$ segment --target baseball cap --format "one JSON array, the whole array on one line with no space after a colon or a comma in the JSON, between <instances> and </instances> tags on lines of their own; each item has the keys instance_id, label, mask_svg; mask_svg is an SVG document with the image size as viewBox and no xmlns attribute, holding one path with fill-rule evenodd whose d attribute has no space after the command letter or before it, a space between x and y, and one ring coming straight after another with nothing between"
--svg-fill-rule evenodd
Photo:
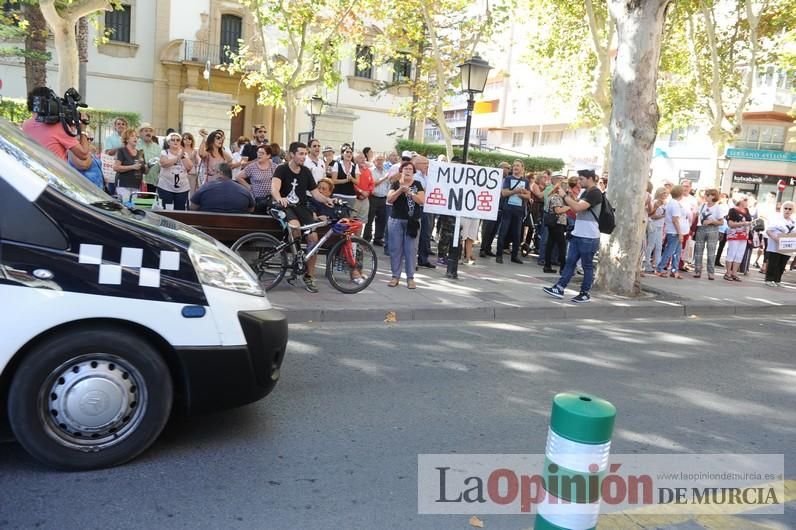
<instances>
[{"instance_id":1,"label":"baseball cap","mask_svg":"<svg viewBox=\"0 0 796 530\"><path fill-rule=\"evenodd\" d=\"M402 158L404 158L411 159L413 155L411 151L406 150L402 152L401 157Z\"/></svg>"},{"instance_id":2,"label":"baseball cap","mask_svg":"<svg viewBox=\"0 0 796 530\"><path fill-rule=\"evenodd\" d=\"M326 145L322 150L322 153L331 152L335 152L335 151L330 145Z\"/></svg>"}]
</instances>

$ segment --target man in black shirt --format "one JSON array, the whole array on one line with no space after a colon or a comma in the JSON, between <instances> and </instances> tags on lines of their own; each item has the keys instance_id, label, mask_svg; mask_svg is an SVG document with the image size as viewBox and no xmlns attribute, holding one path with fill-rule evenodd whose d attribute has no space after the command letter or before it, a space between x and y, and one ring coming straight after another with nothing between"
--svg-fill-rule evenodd
<instances>
[{"instance_id":1,"label":"man in black shirt","mask_svg":"<svg viewBox=\"0 0 796 530\"><path fill-rule=\"evenodd\" d=\"M309 191L315 200L330 207L334 205L334 201L320 193L312 173L304 164L308 152L306 144L299 142L294 142L289 145L290 161L277 167L274 173L272 183L272 199L285 208L286 218L290 226L294 228L294 237L300 237L299 227L315 222L314 216L307 206L307 192ZM306 290L313 293L319 292L313 278L317 253L307 260L307 267L304 280ZM318 241L317 233L313 232L307 236L307 251L311 250Z\"/></svg>"},{"instance_id":2,"label":"man in black shirt","mask_svg":"<svg viewBox=\"0 0 796 530\"><path fill-rule=\"evenodd\" d=\"M256 162L257 158L257 151L259 147L268 145L268 140L266 137L267 131L264 125L256 125L254 128L254 138L250 143L244 146L241 152L241 157L247 157L247 162L241 166L244 167L249 163Z\"/></svg>"}]
</instances>

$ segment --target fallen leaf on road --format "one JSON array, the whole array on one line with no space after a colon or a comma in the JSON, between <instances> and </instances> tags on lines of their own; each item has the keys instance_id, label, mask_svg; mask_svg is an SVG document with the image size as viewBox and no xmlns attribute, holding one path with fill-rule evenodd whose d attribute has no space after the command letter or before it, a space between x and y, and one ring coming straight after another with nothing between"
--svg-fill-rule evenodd
<instances>
[{"instance_id":1,"label":"fallen leaf on road","mask_svg":"<svg viewBox=\"0 0 796 530\"><path fill-rule=\"evenodd\" d=\"M395 312L393 311L389 311L388 313L387 311L384 321L386 323L393 323L397 322L397 316Z\"/></svg>"},{"instance_id":2,"label":"fallen leaf on road","mask_svg":"<svg viewBox=\"0 0 796 530\"><path fill-rule=\"evenodd\" d=\"M475 516L472 516L469 521L469 524L474 527L480 528L484 528L484 524L482 520Z\"/></svg>"}]
</instances>

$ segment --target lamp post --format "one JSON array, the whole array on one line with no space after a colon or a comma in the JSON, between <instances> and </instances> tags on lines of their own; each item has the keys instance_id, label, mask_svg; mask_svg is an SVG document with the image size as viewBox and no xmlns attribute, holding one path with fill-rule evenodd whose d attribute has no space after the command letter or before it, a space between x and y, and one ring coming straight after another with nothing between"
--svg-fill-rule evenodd
<instances>
[{"instance_id":1,"label":"lamp post","mask_svg":"<svg viewBox=\"0 0 796 530\"><path fill-rule=\"evenodd\" d=\"M717 158L717 168L721 171L718 189L721 191L723 184L725 173L731 163L731 159L724 156Z\"/></svg>"},{"instance_id":2,"label":"lamp post","mask_svg":"<svg viewBox=\"0 0 796 530\"><path fill-rule=\"evenodd\" d=\"M474 95L484 91L489 72L492 68L489 64L476 54L463 64L459 65L461 77L461 89L468 94L463 152L463 163L467 164L472 114L475 102ZM460 222L460 216L456 216L452 245L449 250L446 277L453 279L458 279L458 263L460 252L459 242Z\"/></svg>"},{"instance_id":3,"label":"lamp post","mask_svg":"<svg viewBox=\"0 0 796 530\"><path fill-rule=\"evenodd\" d=\"M317 95L315 95L310 98L308 111L311 119L311 133L310 140L315 139L315 129L317 116L318 116L322 113L324 102L322 98Z\"/></svg>"}]
</instances>

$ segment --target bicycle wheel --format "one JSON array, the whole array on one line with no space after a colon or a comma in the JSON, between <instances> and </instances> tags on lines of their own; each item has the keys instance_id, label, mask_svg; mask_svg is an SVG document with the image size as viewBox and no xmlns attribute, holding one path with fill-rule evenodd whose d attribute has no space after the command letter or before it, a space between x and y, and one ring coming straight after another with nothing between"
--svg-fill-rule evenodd
<instances>
[{"instance_id":1,"label":"bicycle wheel","mask_svg":"<svg viewBox=\"0 0 796 530\"><path fill-rule=\"evenodd\" d=\"M368 287L375 277L378 264L376 252L370 243L358 237L353 237L349 239L342 239L335 244L327 255L326 272L327 278L333 287L346 294L353 294L361 291Z\"/></svg>"},{"instance_id":2,"label":"bicycle wheel","mask_svg":"<svg viewBox=\"0 0 796 530\"><path fill-rule=\"evenodd\" d=\"M283 278L288 268L288 260L283 243L271 235L260 233L253 233L242 237L233 244L231 249L244 259L252 269L265 290L269 291L277 285Z\"/></svg>"}]
</instances>

